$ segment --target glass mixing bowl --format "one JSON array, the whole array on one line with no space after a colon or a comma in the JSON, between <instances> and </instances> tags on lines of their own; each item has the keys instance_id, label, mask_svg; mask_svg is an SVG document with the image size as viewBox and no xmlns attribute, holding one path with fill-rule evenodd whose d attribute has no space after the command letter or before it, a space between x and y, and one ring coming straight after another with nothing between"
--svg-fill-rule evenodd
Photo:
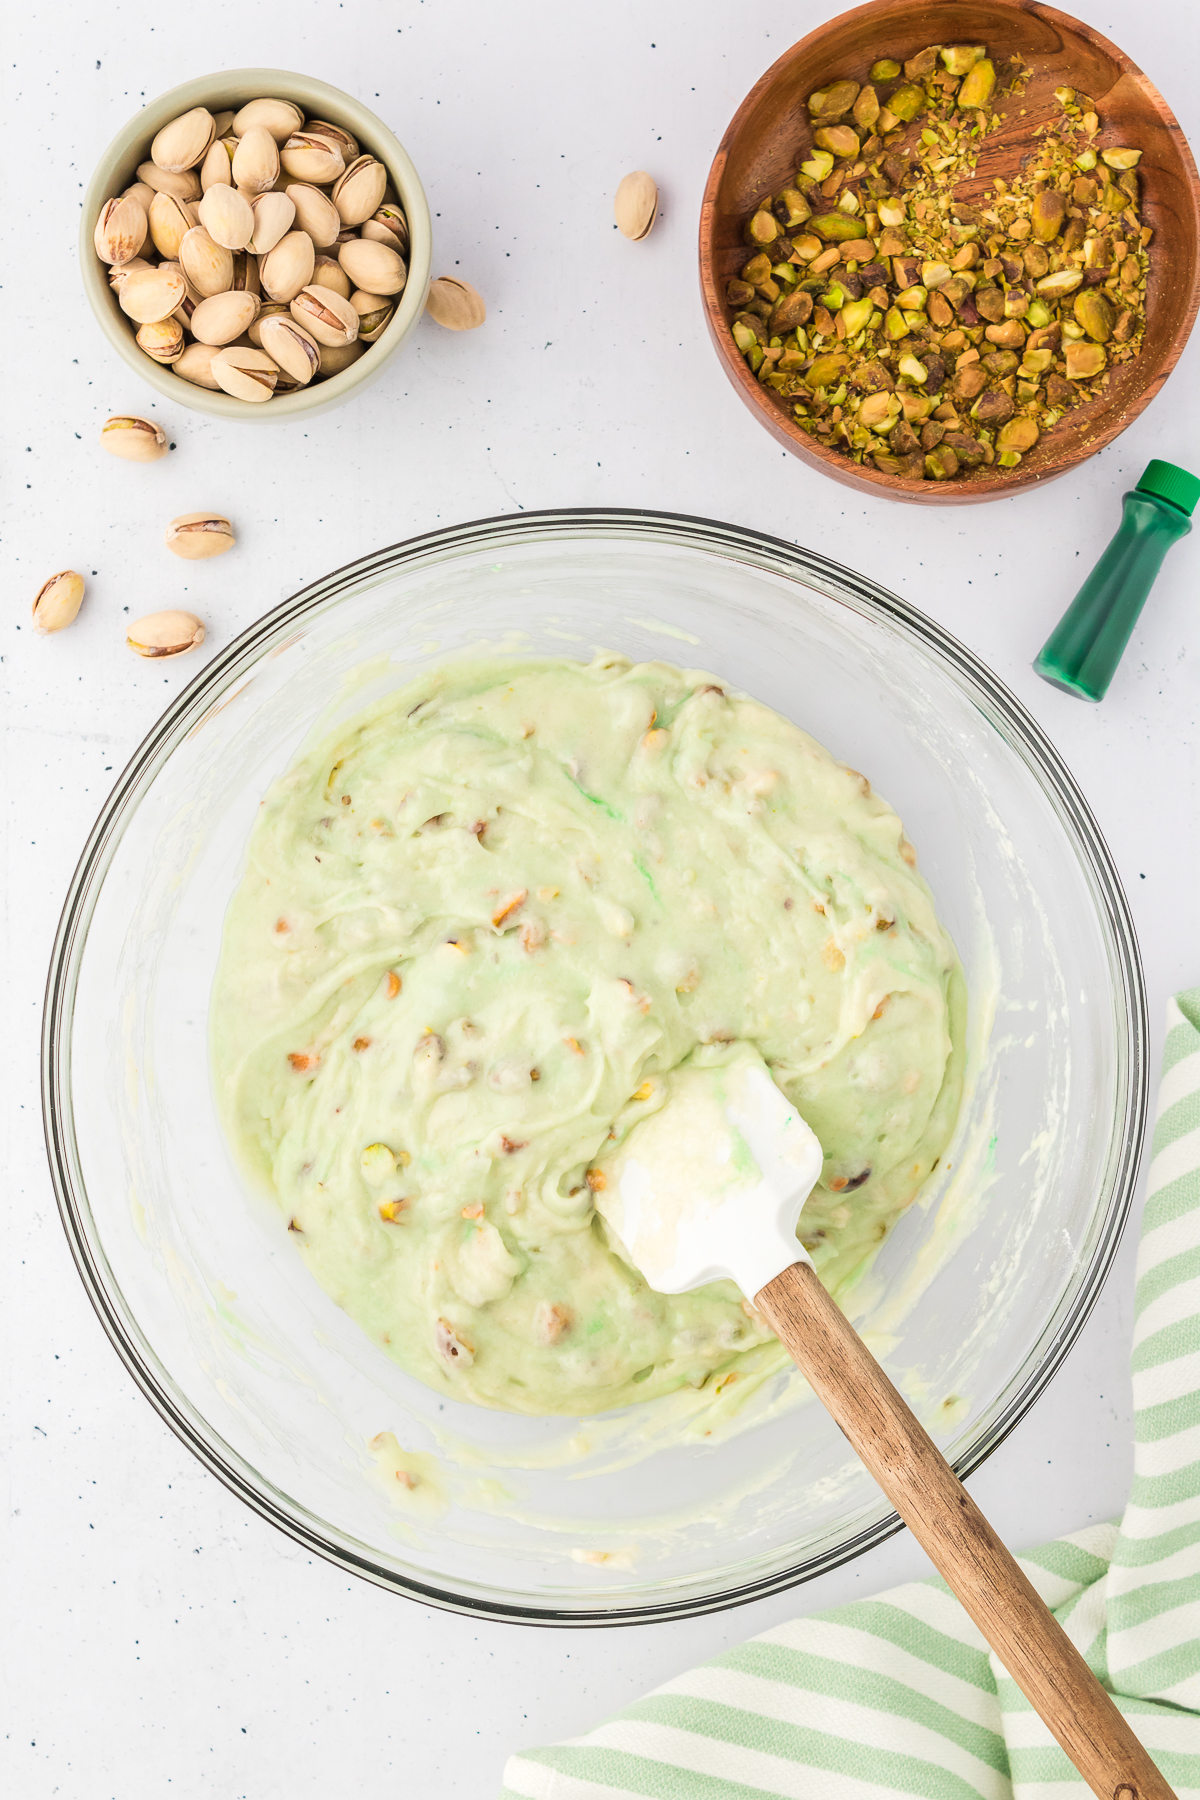
<instances>
[{"instance_id":1,"label":"glass mixing bowl","mask_svg":"<svg viewBox=\"0 0 1200 1800\"><path fill-rule=\"evenodd\" d=\"M600 1421L532 1420L458 1405L407 1377L358 1331L305 1272L278 1210L243 1187L218 1128L209 1073L207 1010L223 922L261 796L315 728L350 715L425 665L484 645L589 658L595 646L701 667L781 710L874 781L901 816L965 964L971 995L971 1081L956 1139L922 1199L901 1221L853 1298L853 1316L962 1474L989 1455L1044 1388L1095 1303L1130 1204L1146 1107L1144 990L1132 923L1111 860L1086 802L1037 725L981 664L923 615L843 568L768 537L706 521L637 512L584 511L488 519L385 549L323 579L270 613L209 662L162 718L120 778L90 838L68 895L50 971L44 1045L44 1101L50 1159L66 1232L95 1309L137 1383L182 1440L247 1503L309 1549L393 1590L476 1615L564 1624L641 1622L727 1606L804 1580L882 1540L899 1522L794 1373L747 1385L745 1405L693 1390Z\"/></svg>"}]
</instances>

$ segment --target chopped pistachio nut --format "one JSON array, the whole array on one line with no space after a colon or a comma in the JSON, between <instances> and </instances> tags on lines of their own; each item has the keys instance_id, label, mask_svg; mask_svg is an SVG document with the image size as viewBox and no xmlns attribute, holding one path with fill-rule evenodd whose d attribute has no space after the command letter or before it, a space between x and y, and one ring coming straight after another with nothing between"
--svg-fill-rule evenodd
<instances>
[{"instance_id":1,"label":"chopped pistachio nut","mask_svg":"<svg viewBox=\"0 0 1200 1800\"><path fill-rule=\"evenodd\" d=\"M1025 166L1012 180L997 179L969 204L955 194L975 176L980 153L1006 121L994 107L1021 96L1030 73L1018 57L992 59L985 44L933 45L904 60L878 59L861 82L842 76L808 96L806 137L792 179L748 215L743 233L754 255L728 280L730 330L753 375L814 441L905 480L967 479L974 468L1015 469L1071 409L1099 396L1113 366L1141 352L1151 232L1140 220L1139 149L1099 147L1100 120L1090 99L1065 86L1054 92L1062 116L1033 128Z\"/></svg>"}]
</instances>

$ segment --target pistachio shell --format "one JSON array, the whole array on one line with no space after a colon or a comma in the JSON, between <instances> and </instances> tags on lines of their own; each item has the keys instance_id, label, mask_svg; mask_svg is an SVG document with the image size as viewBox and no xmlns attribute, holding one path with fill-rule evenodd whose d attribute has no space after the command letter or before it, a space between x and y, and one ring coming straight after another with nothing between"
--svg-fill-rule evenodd
<instances>
[{"instance_id":1,"label":"pistachio shell","mask_svg":"<svg viewBox=\"0 0 1200 1800\"><path fill-rule=\"evenodd\" d=\"M199 176L193 171L173 173L159 169L153 162L146 162L138 166L137 173L138 181L156 192L168 193L180 199L190 201L199 199L201 191Z\"/></svg>"},{"instance_id":2,"label":"pistachio shell","mask_svg":"<svg viewBox=\"0 0 1200 1800\"><path fill-rule=\"evenodd\" d=\"M143 462L155 461L168 453L167 433L156 422L134 415L115 415L110 417L102 428L100 442L106 450L124 460Z\"/></svg>"},{"instance_id":3,"label":"pistachio shell","mask_svg":"<svg viewBox=\"0 0 1200 1800\"><path fill-rule=\"evenodd\" d=\"M644 171L636 171L625 176L619 185L614 202L614 216L619 229L630 240L639 241L649 234L656 220L658 205L658 189L651 176Z\"/></svg>"},{"instance_id":4,"label":"pistachio shell","mask_svg":"<svg viewBox=\"0 0 1200 1800\"><path fill-rule=\"evenodd\" d=\"M258 316L248 329L247 333L250 343L262 349L262 330L268 319L282 316L291 318L289 303L269 299L262 303Z\"/></svg>"},{"instance_id":5,"label":"pistachio shell","mask_svg":"<svg viewBox=\"0 0 1200 1800\"><path fill-rule=\"evenodd\" d=\"M167 547L176 555L186 560L205 560L225 552L234 546L236 538L230 521L222 515L208 510L183 514L174 519L168 527L164 539Z\"/></svg>"},{"instance_id":6,"label":"pistachio shell","mask_svg":"<svg viewBox=\"0 0 1200 1800\"><path fill-rule=\"evenodd\" d=\"M136 342L143 352L160 364L168 365L174 363L184 350L184 333L182 323L173 315L167 319L141 325L136 335Z\"/></svg>"},{"instance_id":7,"label":"pistachio shell","mask_svg":"<svg viewBox=\"0 0 1200 1800\"><path fill-rule=\"evenodd\" d=\"M384 243L407 259L410 243L410 235L407 220L402 210L396 205L385 203L370 220L366 221L361 228L361 236L365 239Z\"/></svg>"},{"instance_id":8,"label":"pistachio shell","mask_svg":"<svg viewBox=\"0 0 1200 1800\"><path fill-rule=\"evenodd\" d=\"M312 280L309 285L327 288L349 299L351 292L351 282L345 270L338 261L329 256L319 255L315 258Z\"/></svg>"},{"instance_id":9,"label":"pistachio shell","mask_svg":"<svg viewBox=\"0 0 1200 1800\"><path fill-rule=\"evenodd\" d=\"M232 129L234 114L232 110L225 110L214 113L214 125L216 138L220 139L227 135Z\"/></svg>"},{"instance_id":10,"label":"pistachio shell","mask_svg":"<svg viewBox=\"0 0 1200 1800\"><path fill-rule=\"evenodd\" d=\"M155 190L142 181L136 181L122 192L121 198L131 198L136 200L148 214L154 195Z\"/></svg>"},{"instance_id":11,"label":"pistachio shell","mask_svg":"<svg viewBox=\"0 0 1200 1800\"><path fill-rule=\"evenodd\" d=\"M378 339L394 314L395 306L393 299L377 294L360 290L350 296L351 302L360 319L359 336L363 342L372 343Z\"/></svg>"},{"instance_id":12,"label":"pistachio shell","mask_svg":"<svg viewBox=\"0 0 1200 1800\"><path fill-rule=\"evenodd\" d=\"M217 351L215 346L193 343L186 346L182 354L172 366L173 373L194 385L213 391L219 391L219 384L211 374L211 362Z\"/></svg>"},{"instance_id":13,"label":"pistachio shell","mask_svg":"<svg viewBox=\"0 0 1200 1800\"><path fill-rule=\"evenodd\" d=\"M278 315L264 321L261 337L262 348L298 386L306 385L318 371L320 364L320 346L307 330L289 315Z\"/></svg>"},{"instance_id":14,"label":"pistachio shell","mask_svg":"<svg viewBox=\"0 0 1200 1800\"><path fill-rule=\"evenodd\" d=\"M290 301L311 281L314 268L315 253L312 241L304 231L294 230L285 235L268 255L264 257L260 266L260 278L264 292L272 299Z\"/></svg>"},{"instance_id":15,"label":"pistachio shell","mask_svg":"<svg viewBox=\"0 0 1200 1800\"><path fill-rule=\"evenodd\" d=\"M296 219L300 228L306 231L318 249L324 249L335 243L342 226L340 215L328 196L309 183L297 182L289 185L284 191L294 205Z\"/></svg>"},{"instance_id":16,"label":"pistachio shell","mask_svg":"<svg viewBox=\"0 0 1200 1800\"><path fill-rule=\"evenodd\" d=\"M337 180L343 173L345 165L341 151L333 140L323 136L301 132L291 135L280 151L280 162L283 170L295 181L320 186Z\"/></svg>"},{"instance_id":17,"label":"pistachio shell","mask_svg":"<svg viewBox=\"0 0 1200 1800\"><path fill-rule=\"evenodd\" d=\"M253 231L247 247L255 255L264 256L274 248L291 228L296 215L293 201L284 193L269 191L255 197L251 202L253 218Z\"/></svg>"},{"instance_id":18,"label":"pistachio shell","mask_svg":"<svg viewBox=\"0 0 1200 1800\"><path fill-rule=\"evenodd\" d=\"M154 266L142 257L135 257L129 262L122 264L114 264L110 269L108 278L110 287L113 291L119 293L129 275L139 270L150 268Z\"/></svg>"},{"instance_id":19,"label":"pistachio shell","mask_svg":"<svg viewBox=\"0 0 1200 1800\"><path fill-rule=\"evenodd\" d=\"M186 291L183 275L168 266L135 271L122 285L118 297L121 309L140 324L152 323L168 318L179 305Z\"/></svg>"},{"instance_id":20,"label":"pistachio shell","mask_svg":"<svg viewBox=\"0 0 1200 1800\"><path fill-rule=\"evenodd\" d=\"M249 199L231 185L219 184L208 190L197 207L197 217L215 243L231 250L244 250L249 244L254 229L254 216Z\"/></svg>"},{"instance_id":21,"label":"pistachio shell","mask_svg":"<svg viewBox=\"0 0 1200 1800\"><path fill-rule=\"evenodd\" d=\"M232 184L232 158L226 143L218 136L210 147L201 166L199 178L202 191L206 193L214 186Z\"/></svg>"},{"instance_id":22,"label":"pistachio shell","mask_svg":"<svg viewBox=\"0 0 1200 1800\"><path fill-rule=\"evenodd\" d=\"M360 147L356 138L344 128L334 123L317 119L309 119L303 126L304 132L321 136L333 142L341 154L346 168L360 156Z\"/></svg>"},{"instance_id":23,"label":"pistachio shell","mask_svg":"<svg viewBox=\"0 0 1200 1800\"><path fill-rule=\"evenodd\" d=\"M100 259L110 265L127 262L138 256L145 242L147 230L147 214L138 200L126 197L106 201L97 219L93 236L95 249Z\"/></svg>"},{"instance_id":24,"label":"pistachio shell","mask_svg":"<svg viewBox=\"0 0 1200 1800\"><path fill-rule=\"evenodd\" d=\"M195 107L162 127L151 142L151 160L158 169L168 173L179 173L190 170L202 162L215 137L215 122L211 113L204 107Z\"/></svg>"},{"instance_id":25,"label":"pistachio shell","mask_svg":"<svg viewBox=\"0 0 1200 1800\"><path fill-rule=\"evenodd\" d=\"M319 373L319 378L323 379L339 374L366 353L366 346L358 337L352 341L338 345L322 345Z\"/></svg>"},{"instance_id":26,"label":"pistachio shell","mask_svg":"<svg viewBox=\"0 0 1200 1800\"><path fill-rule=\"evenodd\" d=\"M168 610L143 617L129 626L126 641L129 648L144 657L153 658L183 654L195 648L204 641L205 631L203 623L194 615L185 611Z\"/></svg>"},{"instance_id":27,"label":"pistachio shell","mask_svg":"<svg viewBox=\"0 0 1200 1800\"><path fill-rule=\"evenodd\" d=\"M450 330L470 330L482 325L486 317L486 309L482 298L470 284L458 278L444 276L431 283L426 305L427 312L437 323Z\"/></svg>"},{"instance_id":28,"label":"pistachio shell","mask_svg":"<svg viewBox=\"0 0 1200 1800\"><path fill-rule=\"evenodd\" d=\"M278 377L278 366L263 350L234 344L217 351L210 365L211 374L221 388L232 396L248 402L260 402L269 400L274 391Z\"/></svg>"},{"instance_id":29,"label":"pistachio shell","mask_svg":"<svg viewBox=\"0 0 1200 1800\"><path fill-rule=\"evenodd\" d=\"M40 589L32 605L32 616L35 630L44 636L68 627L77 616L85 593L84 579L75 571L65 570L51 577Z\"/></svg>"},{"instance_id":30,"label":"pistachio shell","mask_svg":"<svg viewBox=\"0 0 1200 1800\"><path fill-rule=\"evenodd\" d=\"M185 235L180 245L179 260L183 273L202 298L226 291L231 287L233 276L233 261L231 252L214 241L202 225L196 225Z\"/></svg>"},{"instance_id":31,"label":"pistachio shell","mask_svg":"<svg viewBox=\"0 0 1200 1800\"><path fill-rule=\"evenodd\" d=\"M357 339L359 328L358 314L348 300L328 288L307 286L291 302L292 315L319 343L334 347Z\"/></svg>"},{"instance_id":32,"label":"pistachio shell","mask_svg":"<svg viewBox=\"0 0 1200 1800\"><path fill-rule=\"evenodd\" d=\"M233 251L233 278L231 284L231 291L248 293L257 296L261 294L259 259L249 251Z\"/></svg>"},{"instance_id":33,"label":"pistachio shell","mask_svg":"<svg viewBox=\"0 0 1200 1800\"><path fill-rule=\"evenodd\" d=\"M403 289L407 279L407 267L397 252L380 243L359 238L341 246L338 259L354 286L378 294L399 294Z\"/></svg>"},{"instance_id":34,"label":"pistachio shell","mask_svg":"<svg viewBox=\"0 0 1200 1800\"><path fill-rule=\"evenodd\" d=\"M246 292L227 291L205 299L194 309L189 327L198 342L219 346L231 344L245 333L258 316L260 301L256 295Z\"/></svg>"},{"instance_id":35,"label":"pistachio shell","mask_svg":"<svg viewBox=\"0 0 1200 1800\"><path fill-rule=\"evenodd\" d=\"M197 222L196 205L165 193L155 193L149 212L149 230L154 247L162 258L172 261L177 260L183 237Z\"/></svg>"},{"instance_id":36,"label":"pistachio shell","mask_svg":"<svg viewBox=\"0 0 1200 1800\"><path fill-rule=\"evenodd\" d=\"M280 172L279 150L271 133L263 126L251 126L239 140L232 162L233 184L246 191L249 198L273 188Z\"/></svg>"},{"instance_id":37,"label":"pistachio shell","mask_svg":"<svg viewBox=\"0 0 1200 1800\"><path fill-rule=\"evenodd\" d=\"M292 102L275 98L261 98L245 103L232 119L232 130L239 139L252 128L261 127L268 131L277 144L281 144L302 125L303 117L301 109Z\"/></svg>"},{"instance_id":38,"label":"pistachio shell","mask_svg":"<svg viewBox=\"0 0 1200 1800\"><path fill-rule=\"evenodd\" d=\"M332 189L332 199L345 226L357 227L373 215L382 204L387 184L387 172L385 166L369 155L362 155L349 165Z\"/></svg>"}]
</instances>

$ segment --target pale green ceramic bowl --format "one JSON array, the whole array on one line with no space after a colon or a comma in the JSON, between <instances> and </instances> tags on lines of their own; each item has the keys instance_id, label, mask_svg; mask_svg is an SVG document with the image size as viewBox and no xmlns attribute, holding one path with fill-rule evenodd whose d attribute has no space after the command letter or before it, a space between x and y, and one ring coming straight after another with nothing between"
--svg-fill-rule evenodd
<instances>
[{"instance_id":1,"label":"pale green ceramic bowl","mask_svg":"<svg viewBox=\"0 0 1200 1800\"><path fill-rule=\"evenodd\" d=\"M147 105L123 127L101 157L84 198L80 230L80 258L85 292L104 335L134 373L175 404L227 419L273 423L310 417L339 405L377 379L422 316L429 285L432 249L431 221L425 194L413 163L400 143L373 112L341 90L309 77L280 70L248 69L209 74L178 86ZM136 345L133 324L122 311L93 245L94 224L105 201L131 184L156 132L170 120L200 104L215 112L240 106L262 95L292 100L309 117L322 118L347 128L387 169L410 226L409 278L388 327L364 355L337 376L264 403L246 402L190 384L144 354Z\"/></svg>"}]
</instances>

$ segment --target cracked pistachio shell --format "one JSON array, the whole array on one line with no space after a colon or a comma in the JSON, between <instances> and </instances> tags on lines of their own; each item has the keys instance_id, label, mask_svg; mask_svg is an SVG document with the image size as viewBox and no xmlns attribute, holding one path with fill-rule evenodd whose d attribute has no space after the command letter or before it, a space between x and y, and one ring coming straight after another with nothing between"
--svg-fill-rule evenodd
<instances>
[{"instance_id":1,"label":"cracked pistachio shell","mask_svg":"<svg viewBox=\"0 0 1200 1800\"><path fill-rule=\"evenodd\" d=\"M201 190L199 176L193 171L173 173L159 169L153 162L146 162L138 166L137 173L138 181L156 192L168 193L179 199L190 201L199 199Z\"/></svg>"},{"instance_id":2,"label":"cracked pistachio shell","mask_svg":"<svg viewBox=\"0 0 1200 1800\"><path fill-rule=\"evenodd\" d=\"M399 294L403 289L407 279L407 267L397 252L380 243L359 238L340 246L338 259L354 286L373 293L386 295Z\"/></svg>"},{"instance_id":3,"label":"cracked pistachio shell","mask_svg":"<svg viewBox=\"0 0 1200 1800\"><path fill-rule=\"evenodd\" d=\"M292 227L296 215L294 203L286 194L271 190L252 199L253 229L247 248L255 255L264 256L272 250Z\"/></svg>"},{"instance_id":4,"label":"cracked pistachio shell","mask_svg":"<svg viewBox=\"0 0 1200 1800\"><path fill-rule=\"evenodd\" d=\"M230 251L214 241L202 225L197 225L186 233L180 245L179 260L184 276L202 298L226 291L231 287L233 276L233 259Z\"/></svg>"},{"instance_id":5,"label":"cracked pistachio shell","mask_svg":"<svg viewBox=\"0 0 1200 1800\"><path fill-rule=\"evenodd\" d=\"M260 295L260 268L258 258L248 251L233 252L233 279L231 285L232 291Z\"/></svg>"},{"instance_id":6,"label":"cracked pistachio shell","mask_svg":"<svg viewBox=\"0 0 1200 1800\"><path fill-rule=\"evenodd\" d=\"M142 181L136 181L123 191L120 197L124 199L130 198L136 200L148 214L155 190Z\"/></svg>"},{"instance_id":7,"label":"cracked pistachio shell","mask_svg":"<svg viewBox=\"0 0 1200 1800\"><path fill-rule=\"evenodd\" d=\"M167 528L164 540L168 548L176 555L186 560L204 560L219 555L232 548L236 541L232 525L226 517L211 511L200 511L183 514L174 519Z\"/></svg>"},{"instance_id":8,"label":"cracked pistachio shell","mask_svg":"<svg viewBox=\"0 0 1200 1800\"><path fill-rule=\"evenodd\" d=\"M233 117L232 130L239 139L251 129L257 127L266 129L278 145L284 142L303 124L303 115L300 108L290 101L274 98L259 98L246 103Z\"/></svg>"},{"instance_id":9,"label":"cracked pistachio shell","mask_svg":"<svg viewBox=\"0 0 1200 1800\"><path fill-rule=\"evenodd\" d=\"M366 353L367 347L359 337L352 341L338 345L322 345L319 373L319 377L323 379L340 373Z\"/></svg>"},{"instance_id":10,"label":"cracked pistachio shell","mask_svg":"<svg viewBox=\"0 0 1200 1800\"><path fill-rule=\"evenodd\" d=\"M94 230L94 246L100 259L110 265L128 262L137 257L145 244L148 223L146 212L138 200L127 197L107 200L99 213Z\"/></svg>"},{"instance_id":11,"label":"cracked pistachio shell","mask_svg":"<svg viewBox=\"0 0 1200 1800\"><path fill-rule=\"evenodd\" d=\"M127 263L114 265L110 269L108 276L110 288L118 294L129 275L140 270L148 269L154 266L142 257L136 257Z\"/></svg>"},{"instance_id":12,"label":"cracked pistachio shell","mask_svg":"<svg viewBox=\"0 0 1200 1800\"><path fill-rule=\"evenodd\" d=\"M386 203L376 211L374 216L362 225L361 234L363 238L384 243L395 250L402 256L407 257L410 243L410 234L407 220L400 206L390 203Z\"/></svg>"},{"instance_id":13,"label":"cracked pistachio shell","mask_svg":"<svg viewBox=\"0 0 1200 1800\"><path fill-rule=\"evenodd\" d=\"M235 112L231 110L224 110L214 113L214 129L216 138L222 138L231 132Z\"/></svg>"},{"instance_id":14,"label":"cracked pistachio shell","mask_svg":"<svg viewBox=\"0 0 1200 1800\"><path fill-rule=\"evenodd\" d=\"M214 186L232 184L232 158L228 144L219 135L210 147L201 166L199 175L201 189L205 194Z\"/></svg>"},{"instance_id":15,"label":"cracked pistachio shell","mask_svg":"<svg viewBox=\"0 0 1200 1800\"><path fill-rule=\"evenodd\" d=\"M258 316L260 302L256 294L245 292L226 291L203 300L195 309L190 320L190 330L198 342L216 346L230 345L245 333Z\"/></svg>"},{"instance_id":16,"label":"cracked pistachio shell","mask_svg":"<svg viewBox=\"0 0 1200 1800\"><path fill-rule=\"evenodd\" d=\"M262 348L298 386L306 385L318 371L320 366L320 345L290 314L273 316L264 322L261 335Z\"/></svg>"},{"instance_id":17,"label":"cracked pistachio shell","mask_svg":"<svg viewBox=\"0 0 1200 1800\"><path fill-rule=\"evenodd\" d=\"M658 189L652 177L644 171L635 171L625 176L618 187L614 202L614 216L619 230L632 241L639 241L649 235L656 221L658 206Z\"/></svg>"},{"instance_id":18,"label":"cracked pistachio shell","mask_svg":"<svg viewBox=\"0 0 1200 1800\"><path fill-rule=\"evenodd\" d=\"M426 310L437 323L450 330L471 330L483 325L486 317L484 300L469 283L455 277L443 277L432 281L426 303Z\"/></svg>"},{"instance_id":19,"label":"cracked pistachio shell","mask_svg":"<svg viewBox=\"0 0 1200 1800\"><path fill-rule=\"evenodd\" d=\"M312 241L303 230L293 230L285 235L268 255L263 258L260 267L260 278L263 290L271 299L290 302L310 283L314 270L315 254Z\"/></svg>"},{"instance_id":20,"label":"cracked pistachio shell","mask_svg":"<svg viewBox=\"0 0 1200 1800\"><path fill-rule=\"evenodd\" d=\"M154 247L160 256L170 261L177 260L183 237L197 222L196 205L165 193L155 193L149 211L149 230Z\"/></svg>"},{"instance_id":21,"label":"cracked pistachio shell","mask_svg":"<svg viewBox=\"0 0 1200 1800\"><path fill-rule=\"evenodd\" d=\"M134 415L114 415L107 420L101 431L100 442L106 450L124 460L152 463L168 453L168 442L166 433L156 422Z\"/></svg>"},{"instance_id":22,"label":"cracked pistachio shell","mask_svg":"<svg viewBox=\"0 0 1200 1800\"><path fill-rule=\"evenodd\" d=\"M311 286L327 288L345 298L349 298L351 293L350 279L340 263L331 257L319 254L315 259Z\"/></svg>"},{"instance_id":23,"label":"cracked pistachio shell","mask_svg":"<svg viewBox=\"0 0 1200 1800\"><path fill-rule=\"evenodd\" d=\"M351 302L360 319L359 337L364 343L373 343L378 339L394 314L395 308L394 300L381 295L360 290L350 296Z\"/></svg>"},{"instance_id":24,"label":"cracked pistachio shell","mask_svg":"<svg viewBox=\"0 0 1200 1800\"><path fill-rule=\"evenodd\" d=\"M198 219L214 242L232 251L245 250L249 244L254 229L254 216L250 200L230 184L217 184L205 193L196 210Z\"/></svg>"},{"instance_id":25,"label":"cracked pistachio shell","mask_svg":"<svg viewBox=\"0 0 1200 1800\"><path fill-rule=\"evenodd\" d=\"M262 329L268 319L282 316L290 318L290 303L268 299L262 303L258 316L248 329L247 335L251 343L257 347L262 348Z\"/></svg>"},{"instance_id":26,"label":"cracked pistachio shell","mask_svg":"<svg viewBox=\"0 0 1200 1800\"><path fill-rule=\"evenodd\" d=\"M344 172L345 164L341 151L332 139L316 134L297 132L290 137L280 150L280 163L287 175L296 181L320 186L336 180Z\"/></svg>"},{"instance_id":27,"label":"cracked pistachio shell","mask_svg":"<svg viewBox=\"0 0 1200 1800\"><path fill-rule=\"evenodd\" d=\"M143 352L160 364L167 365L174 363L184 350L184 336L183 325L174 314L167 319L142 325L136 333L136 342Z\"/></svg>"},{"instance_id":28,"label":"cracked pistachio shell","mask_svg":"<svg viewBox=\"0 0 1200 1800\"><path fill-rule=\"evenodd\" d=\"M296 182L287 186L285 193L294 205L297 223L310 237L317 249L324 249L335 243L342 228L341 216L328 196L310 183Z\"/></svg>"},{"instance_id":29,"label":"cracked pistachio shell","mask_svg":"<svg viewBox=\"0 0 1200 1800\"><path fill-rule=\"evenodd\" d=\"M246 191L248 198L271 189L277 180L280 172L279 150L271 133L261 126L251 126L238 141L232 163L233 182L237 187Z\"/></svg>"},{"instance_id":30,"label":"cracked pistachio shell","mask_svg":"<svg viewBox=\"0 0 1200 1800\"><path fill-rule=\"evenodd\" d=\"M122 283L118 296L121 309L139 324L153 323L169 317L178 307L186 292L183 275L168 265L136 271Z\"/></svg>"},{"instance_id":31,"label":"cracked pistachio shell","mask_svg":"<svg viewBox=\"0 0 1200 1800\"><path fill-rule=\"evenodd\" d=\"M304 132L321 136L333 142L341 154L346 168L360 156L360 147L356 138L344 128L334 123L318 119L308 119L303 126Z\"/></svg>"},{"instance_id":32,"label":"cracked pistachio shell","mask_svg":"<svg viewBox=\"0 0 1200 1800\"><path fill-rule=\"evenodd\" d=\"M151 142L151 162L160 170L169 173L180 173L191 170L202 162L215 137L215 122L212 114L204 107L195 107L162 127Z\"/></svg>"},{"instance_id":33,"label":"cracked pistachio shell","mask_svg":"<svg viewBox=\"0 0 1200 1800\"><path fill-rule=\"evenodd\" d=\"M35 629L42 635L54 633L70 625L77 616L85 594L85 582L76 571L66 570L53 575L40 589L32 605L32 616Z\"/></svg>"},{"instance_id":34,"label":"cracked pistachio shell","mask_svg":"<svg viewBox=\"0 0 1200 1800\"><path fill-rule=\"evenodd\" d=\"M211 363L218 350L213 346L196 343L192 343L185 348L182 354L172 366L173 373L192 384L213 391L219 391L220 385L211 372Z\"/></svg>"},{"instance_id":35,"label":"cracked pistachio shell","mask_svg":"<svg viewBox=\"0 0 1200 1800\"><path fill-rule=\"evenodd\" d=\"M359 316L348 299L327 288L307 286L290 302L292 315L320 344L333 347L349 343L357 339L359 328Z\"/></svg>"},{"instance_id":36,"label":"cracked pistachio shell","mask_svg":"<svg viewBox=\"0 0 1200 1800\"><path fill-rule=\"evenodd\" d=\"M183 654L197 647L205 640L205 625L194 615L185 611L168 610L143 617L130 625L127 632L126 645L136 653L147 658L155 658Z\"/></svg>"},{"instance_id":37,"label":"cracked pistachio shell","mask_svg":"<svg viewBox=\"0 0 1200 1800\"><path fill-rule=\"evenodd\" d=\"M383 202L388 179L385 166L370 155L363 155L351 163L332 189L332 199L345 226L358 227L376 212Z\"/></svg>"},{"instance_id":38,"label":"cracked pistachio shell","mask_svg":"<svg viewBox=\"0 0 1200 1800\"><path fill-rule=\"evenodd\" d=\"M270 399L275 390L278 377L278 366L262 349L233 344L215 352L210 366L211 374L221 388L232 396L247 402L262 402Z\"/></svg>"}]
</instances>

